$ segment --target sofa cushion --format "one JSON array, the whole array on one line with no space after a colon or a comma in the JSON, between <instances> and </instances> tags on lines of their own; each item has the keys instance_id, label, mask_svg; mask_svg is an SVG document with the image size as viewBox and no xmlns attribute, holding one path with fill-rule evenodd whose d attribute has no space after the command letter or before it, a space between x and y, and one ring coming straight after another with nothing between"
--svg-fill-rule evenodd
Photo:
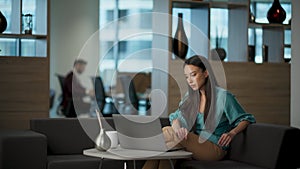
<instances>
[{"instance_id":1,"label":"sofa cushion","mask_svg":"<svg viewBox=\"0 0 300 169\"><path fill-rule=\"evenodd\" d=\"M46 137L44 135L28 130L0 130L0 169L22 169L26 168L35 169L46 169L47 151L46 147L47 147Z\"/></svg>"},{"instance_id":2,"label":"sofa cushion","mask_svg":"<svg viewBox=\"0 0 300 169\"><path fill-rule=\"evenodd\" d=\"M251 165L244 163L234 161L230 160L216 161L212 162L208 161L204 161L188 160L181 160L183 161L178 161L176 164L176 168L185 169L224 169L266 169L257 166Z\"/></svg>"},{"instance_id":3,"label":"sofa cushion","mask_svg":"<svg viewBox=\"0 0 300 169\"><path fill-rule=\"evenodd\" d=\"M46 169L98 169L101 161L100 158L88 157L89 156L79 155L52 155L48 156L48 165L47 163L48 168ZM124 164L124 162L122 161L117 161L104 159L103 161L102 168L117 169L123 168Z\"/></svg>"},{"instance_id":4,"label":"sofa cushion","mask_svg":"<svg viewBox=\"0 0 300 169\"><path fill-rule=\"evenodd\" d=\"M257 123L249 125L247 129L243 132L237 135L232 142L228 157L232 160L243 162L250 164L255 164L263 167L272 169L279 168L295 168L299 166L299 161L297 164L295 159L296 157L292 155L296 152L299 152L299 146L296 144L300 142L300 130L298 129L287 126L276 125L268 124Z\"/></svg>"},{"instance_id":5,"label":"sofa cushion","mask_svg":"<svg viewBox=\"0 0 300 169\"><path fill-rule=\"evenodd\" d=\"M44 134L47 138L48 150L48 154L53 155L63 155L78 154L82 154L83 150L94 147L94 140L99 132L99 127L98 122L96 118L90 119L91 118L85 119L80 119L80 121L76 118L51 118L47 119L32 119L30 122L30 126L31 130ZM107 129L113 129L108 123L112 123L112 119L108 117L105 121L104 126Z\"/></svg>"}]
</instances>

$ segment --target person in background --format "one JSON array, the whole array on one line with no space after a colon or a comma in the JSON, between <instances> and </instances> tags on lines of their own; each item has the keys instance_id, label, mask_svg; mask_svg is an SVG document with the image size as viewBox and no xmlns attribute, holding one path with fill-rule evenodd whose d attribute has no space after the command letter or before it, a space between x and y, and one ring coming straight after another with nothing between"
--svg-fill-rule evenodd
<instances>
[{"instance_id":1,"label":"person in background","mask_svg":"<svg viewBox=\"0 0 300 169\"><path fill-rule=\"evenodd\" d=\"M74 61L73 70L69 72L66 76L64 80L63 87L63 99L61 103L62 109L63 112L66 117L77 117L76 111L75 112L75 108L76 106L76 110L79 111L78 113L86 113L88 112L90 107L90 103L86 103L83 99L87 96L94 98L95 94L94 90L91 90L84 87L80 81L81 80L77 77L84 72L86 67L87 63L84 59L78 59Z\"/></svg>"},{"instance_id":2,"label":"person in background","mask_svg":"<svg viewBox=\"0 0 300 169\"><path fill-rule=\"evenodd\" d=\"M171 126L167 126L162 129L165 139L167 147L172 148L170 147L178 146L184 148L185 150L193 153L193 158L197 160L213 161L222 160L226 155L232 141L236 135L246 129L249 124L257 122L252 114L247 113L239 103L234 95L227 90L218 86L211 67L207 59L201 56L195 55L186 60L183 66L184 72L188 86L188 92L182 99L177 110L169 115ZM143 169L167 169L171 167L168 160L148 160L143 167Z\"/></svg>"}]
</instances>

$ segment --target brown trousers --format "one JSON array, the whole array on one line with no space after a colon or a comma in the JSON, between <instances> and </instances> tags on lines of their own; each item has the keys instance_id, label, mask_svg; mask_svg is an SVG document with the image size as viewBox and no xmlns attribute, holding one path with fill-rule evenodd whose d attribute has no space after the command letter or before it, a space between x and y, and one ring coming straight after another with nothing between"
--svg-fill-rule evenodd
<instances>
[{"instance_id":1,"label":"brown trousers","mask_svg":"<svg viewBox=\"0 0 300 169\"><path fill-rule=\"evenodd\" d=\"M181 140L179 140L176 134L171 126L168 126L163 128L163 135L164 135L167 147L180 146L184 147L186 151L192 152L193 154L193 158L197 160L201 160L212 161L220 160L226 155L226 151L223 150L218 146L211 142L207 140L199 142L201 138L197 135L193 133L189 133L187 137L187 139ZM169 161L170 160L149 160L144 164L143 169L167 169L171 168Z\"/></svg>"}]
</instances>

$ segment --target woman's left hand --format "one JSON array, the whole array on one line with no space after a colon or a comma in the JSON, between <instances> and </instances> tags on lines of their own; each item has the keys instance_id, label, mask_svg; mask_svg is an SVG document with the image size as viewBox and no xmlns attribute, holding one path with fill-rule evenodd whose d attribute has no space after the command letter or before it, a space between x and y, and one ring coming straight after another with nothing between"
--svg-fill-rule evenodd
<instances>
[{"instance_id":1,"label":"woman's left hand","mask_svg":"<svg viewBox=\"0 0 300 169\"><path fill-rule=\"evenodd\" d=\"M229 132L227 133L222 134L222 135L219 140L218 143L221 146L229 146L229 145L234 137L235 137L235 135L244 130L250 123L251 122L245 121L241 121L236 127Z\"/></svg>"},{"instance_id":2,"label":"woman's left hand","mask_svg":"<svg viewBox=\"0 0 300 169\"><path fill-rule=\"evenodd\" d=\"M229 146L230 142L231 142L235 135L234 133L229 132L227 133L222 134L222 135L219 140L218 143L220 146Z\"/></svg>"}]
</instances>

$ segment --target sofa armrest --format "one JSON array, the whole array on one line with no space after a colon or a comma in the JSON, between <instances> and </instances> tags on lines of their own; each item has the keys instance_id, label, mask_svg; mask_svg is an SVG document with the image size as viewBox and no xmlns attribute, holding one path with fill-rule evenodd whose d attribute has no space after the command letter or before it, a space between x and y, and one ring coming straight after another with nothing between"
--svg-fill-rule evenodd
<instances>
[{"instance_id":1,"label":"sofa armrest","mask_svg":"<svg viewBox=\"0 0 300 169\"><path fill-rule=\"evenodd\" d=\"M46 169L47 161L47 143L46 136L36 132L28 130L0 130L0 169L22 169L26 168L35 169Z\"/></svg>"},{"instance_id":2,"label":"sofa armrest","mask_svg":"<svg viewBox=\"0 0 300 169\"><path fill-rule=\"evenodd\" d=\"M243 132L237 135L232 142L231 147L229 154L229 159L255 165L262 167L273 169L282 168L295 168L299 167L299 163L295 156L291 155L299 151L300 146L298 144L300 141L300 130L292 127L287 126L270 124L257 123L249 125L247 129Z\"/></svg>"},{"instance_id":3,"label":"sofa armrest","mask_svg":"<svg viewBox=\"0 0 300 169\"><path fill-rule=\"evenodd\" d=\"M277 168L300 168L300 165L299 156L297 155L300 151L300 144L299 146L300 140L300 129L291 127L285 133L280 150L280 153L277 162Z\"/></svg>"}]
</instances>

